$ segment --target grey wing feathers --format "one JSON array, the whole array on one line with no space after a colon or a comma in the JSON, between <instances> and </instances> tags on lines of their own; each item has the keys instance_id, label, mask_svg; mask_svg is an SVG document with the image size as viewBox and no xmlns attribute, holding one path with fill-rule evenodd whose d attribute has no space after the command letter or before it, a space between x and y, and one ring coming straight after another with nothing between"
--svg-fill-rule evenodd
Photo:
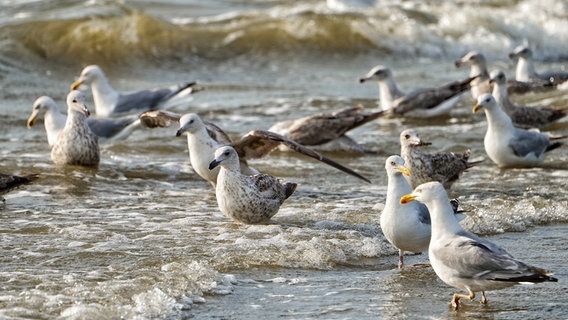
<instances>
[{"instance_id":1,"label":"grey wing feathers","mask_svg":"<svg viewBox=\"0 0 568 320\"><path fill-rule=\"evenodd\" d=\"M509 145L517 156L521 157L525 157L530 153L534 153L537 157L546 151L549 144L549 138L544 134L537 132L522 130L518 128L515 132L514 138L510 139Z\"/></svg>"},{"instance_id":2,"label":"grey wing feathers","mask_svg":"<svg viewBox=\"0 0 568 320\"><path fill-rule=\"evenodd\" d=\"M143 126L149 128L165 127L169 127L173 123L178 123L182 115L175 113L166 111L158 110L153 111L147 111L140 114L139 117Z\"/></svg>"},{"instance_id":3,"label":"grey wing feathers","mask_svg":"<svg viewBox=\"0 0 568 320\"><path fill-rule=\"evenodd\" d=\"M91 131L100 137L105 138L110 138L116 135L124 129L132 124L140 118L136 115L130 115L117 118L87 118L87 122Z\"/></svg>"}]
</instances>

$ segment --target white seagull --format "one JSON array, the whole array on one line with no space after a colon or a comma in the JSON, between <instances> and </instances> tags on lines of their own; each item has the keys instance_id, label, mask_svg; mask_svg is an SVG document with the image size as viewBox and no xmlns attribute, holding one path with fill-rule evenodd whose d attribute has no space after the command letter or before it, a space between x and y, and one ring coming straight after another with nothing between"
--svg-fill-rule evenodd
<instances>
[{"instance_id":1,"label":"white seagull","mask_svg":"<svg viewBox=\"0 0 568 320\"><path fill-rule=\"evenodd\" d=\"M488 125L486 134L484 140L484 146L487 154L492 161L501 167L531 167L542 163L545 157L545 153L561 146L562 142L556 142L550 141L566 137L551 138L546 134L534 131L525 130L514 126L512 120L502 109L491 94L484 94L478 98L477 102L472 111L476 112L483 107L486 116Z\"/></svg>"},{"instance_id":2,"label":"white seagull","mask_svg":"<svg viewBox=\"0 0 568 320\"><path fill-rule=\"evenodd\" d=\"M95 113L100 117L108 117L115 116L120 114L138 112L150 110L163 109L167 108L174 98L180 98L188 95L196 91L196 82L191 82L183 83L164 88L158 88L126 93L118 92L112 88L100 67L96 65L89 65L84 68L79 77L71 86L71 90L76 90L83 84L91 87L95 108Z\"/></svg>"},{"instance_id":3,"label":"white seagull","mask_svg":"<svg viewBox=\"0 0 568 320\"><path fill-rule=\"evenodd\" d=\"M542 81L550 83L551 86L556 86L568 80L568 72L564 71L549 71L541 73L537 73L534 66L532 50L526 46L517 46L509 55L509 59L517 59L517 63L515 77L517 81L525 82Z\"/></svg>"},{"instance_id":4,"label":"white seagull","mask_svg":"<svg viewBox=\"0 0 568 320\"><path fill-rule=\"evenodd\" d=\"M428 207L431 218L432 233L428 251L431 264L438 277L447 284L467 292L467 295L455 293L451 301L452 308L459 309L461 299L474 300L476 292L482 292L482 304L488 303L484 291L498 290L522 283L538 283L547 281L558 282L556 278L551 277L552 273L546 270L528 265L516 259L499 246L464 230L453 216L453 212L447 193L441 184L437 182L429 182L418 187L411 193L400 198L400 204L410 203L414 200L420 201Z\"/></svg>"},{"instance_id":5,"label":"white seagull","mask_svg":"<svg viewBox=\"0 0 568 320\"><path fill-rule=\"evenodd\" d=\"M150 111L139 115L143 125L150 128L159 127L166 127L175 122L180 124L175 136L180 136L185 133L187 137L189 155L191 164L196 173L215 187L219 170L209 170L208 166L213 159L215 150L225 145L230 145L237 151L241 165L241 173L248 175L258 174L258 171L247 164L247 160L263 157L282 144L293 150L325 163L335 168L365 181L370 182L369 180L356 172L330 159L325 157L313 150L274 132L259 130L252 131L247 134L237 141L232 141L225 132L217 126L211 123L203 121L197 114L192 113L181 115L164 111Z\"/></svg>"},{"instance_id":6,"label":"white seagull","mask_svg":"<svg viewBox=\"0 0 568 320\"><path fill-rule=\"evenodd\" d=\"M137 113L134 115L128 115L115 118L96 118L91 116L87 118L87 123L89 127L99 138L99 142L103 143L121 140L127 138L134 130L140 126L140 121ZM52 147L55 143L59 134L65 125L67 116L61 112L54 100L50 97L46 96L41 96L35 100L32 108L32 112L27 121L27 127L30 128L34 125L38 118L44 117L44 125L47 136L49 146Z\"/></svg>"},{"instance_id":7,"label":"white seagull","mask_svg":"<svg viewBox=\"0 0 568 320\"><path fill-rule=\"evenodd\" d=\"M297 183L283 182L269 174L258 174L250 176L241 173L239 157L235 149L229 146L224 146L219 148L215 151L213 159L208 166L209 170L213 170L220 165L215 191L219 209L227 216L239 222L247 224L260 224L267 223L271 217L275 215L284 201L293 194L297 186Z\"/></svg>"},{"instance_id":8,"label":"white seagull","mask_svg":"<svg viewBox=\"0 0 568 320\"><path fill-rule=\"evenodd\" d=\"M389 68L379 65L371 69L364 77L360 78L360 83L362 83L373 80L377 82L379 86L380 104L382 110L391 112L395 114L420 117L431 117L446 114L457 104L461 97L461 93L470 88L470 82L473 82L475 78L470 78L460 81L455 81L439 87L433 88L424 88L418 89L406 94L399 90L395 82L391 71Z\"/></svg>"},{"instance_id":9,"label":"white seagull","mask_svg":"<svg viewBox=\"0 0 568 320\"><path fill-rule=\"evenodd\" d=\"M492 94L497 102L510 117L516 127L524 128L526 129L535 128L542 129L568 115L566 110L542 107L520 106L515 104L509 100L507 86L507 82L505 74L500 70L493 70L490 74L490 84L492 84L493 88Z\"/></svg>"},{"instance_id":10,"label":"white seagull","mask_svg":"<svg viewBox=\"0 0 568 320\"><path fill-rule=\"evenodd\" d=\"M59 134L51 150L51 158L56 165L77 165L95 167L99 165L100 157L98 138L91 130L87 124L87 118L90 114L85 104L86 99L83 93L74 89L67 95L67 103L68 107L66 124Z\"/></svg>"}]
</instances>

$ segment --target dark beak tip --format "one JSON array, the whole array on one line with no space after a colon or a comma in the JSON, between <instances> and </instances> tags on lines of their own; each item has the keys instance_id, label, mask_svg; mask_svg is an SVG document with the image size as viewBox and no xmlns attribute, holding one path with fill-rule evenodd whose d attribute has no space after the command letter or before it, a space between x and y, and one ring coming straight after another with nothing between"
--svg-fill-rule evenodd
<instances>
[{"instance_id":1,"label":"dark beak tip","mask_svg":"<svg viewBox=\"0 0 568 320\"><path fill-rule=\"evenodd\" d=\"M216 160L214 160L209 164L209 168L208 166L209 170L215 169L213 168L217 167L218 163Z\"/></svg>"},{"instance_id":2,"label":"dark beak tip","mask_svg":"<svg viewBox=\"0 0 568 320\"><path fill-rule=\"evenodd\" d=\"M367 80L364 78L360 78L359 81L359 83L363 83Z\"/></svg>"},{"instance_id":3,"label":"dark beak tip","mask_svg":"<svg viewBox=\"0 0 568 320\"><path fill-rule=\"evenodd\" d=\"M179 129L177 132L176 130L176 137L178 137L182 135L182 133Z\"/></svg>"}]
</instances>

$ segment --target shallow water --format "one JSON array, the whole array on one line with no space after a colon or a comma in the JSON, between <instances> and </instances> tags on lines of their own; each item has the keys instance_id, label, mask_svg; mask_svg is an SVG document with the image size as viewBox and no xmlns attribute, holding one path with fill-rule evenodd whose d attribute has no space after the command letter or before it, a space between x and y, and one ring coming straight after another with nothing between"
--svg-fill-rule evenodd
<instances>
[{"instance_id":1,"label":"shallow water","mask_svg":"<svg viewBox=\"0 0 568 320\"><path fill-rule=\"evenodd\" d=\"M470 49L485 50L493 67L501 67L511 75L513 66L505 54L526 37L536 46L539 69L566 68L566 34L567 8L562 1L521 1L498 5L490 1L470 5L449 1L439 5L393 1L372 10L333 11L315 0L292 5L285 1L222 1L181 3L174 1L136 1L117 6L114 2L49 1L45 2L14 1L1 3L0 18L0 151L2 173L40 173L38 182L7 194L5 207L0 212L0 283L0 318L85 319L247 318L249 313L264 318L431 318L565 319L568 312L565 302L566 251L568 149L560 148L551 152L542 168L500 170L488 159L465 173L452 190L469 217L462 222L468 230L490 236L522 260L555 271L560 283L513 288L489 294L487 309L473 303L456 315L446 307L453 290L439 281L430 269L396 270L396 252L384 238L377 222L386 191L385 158L399 152L398 133L413 126L438 150L460 151L470 147L474 159L486 158L482 143L485 130L485 116L471 113L472 102L467 95L448 117L429 119L380 119L349 134L375 153L362 156L332 153L331 157L371 178L370 185L302 157L278 152L254 162L255 168L300 184L268 226L238 225L219 213L212 188L195 174L188 162L185 138L175 138L175 128L139 130L126 140L102 146L102 162L97 170L53 167L41 122L31 129L24 127L34 99L41 95L52 95L62 107L65 94L84 64L99 63L115 87L125 91L197 79L206 89L173 111L198 113L237 137L253 129L265 129L277 121L362 104L369 110L376 109L377 86L358 84L357 79L378 63L390 66L403 90L444 83L467 76L468 71L454 68L452 61ZM567 90L515 97L517 101L539 105L565 106L568 102ZM549 128L553 134L568 134L568 123L564 121ZM528 12L540 10L525 26L521 22ZM425 255L407 257L411 262L422 263ZM383 32L400 24L404 28ZM451 14L457 6L465 10Z\"/></svg>"}]
</instances>

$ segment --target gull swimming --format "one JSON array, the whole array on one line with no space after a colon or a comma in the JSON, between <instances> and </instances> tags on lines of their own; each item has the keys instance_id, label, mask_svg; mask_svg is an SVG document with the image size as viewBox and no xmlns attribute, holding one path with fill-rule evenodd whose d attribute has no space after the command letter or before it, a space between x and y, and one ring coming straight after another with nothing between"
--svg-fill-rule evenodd
<instances>
[{"instance_id":1,"label":"gull swimming","mask_svg":"<svg viewBox=\"0 0 568 320\"><path fill-rule=\"evenodd\" d=\"M213 170L220 166L215 190L217 202L220 210L227 216L239 222L247 224L258 224L267 223L271 217L275 215L284 201L293 194L297 186L297 183L284 182L270 175L266 174L245 175L240 172L240 164L239 157L236 150L230 146L222 146L215 151L213 159L208 166L209 170Z\"/></svg>"},{"instance_id":2,"label":"gull swimming","mask_svg":"<svg viewBox=\"0 0 568 320\"><path fill-rule=\"evenodd\" d=\"M20 186L30 183L38 178L37 174L12 175L0 173L0 201L5 202L3 195L12 190Z\"/></svg>"},{"instance_id":3,"label":"gull swimming","mask_svg":"<svg viewBox=\"0 0 568 320\"><path fill-rule=\"evenodd\" d=\"M411 175L407 177L411 187L414 188L423 183L431 181L440 181L448 191L453 183L458 180L461 173L482 161L469 162L470 150L467 150L460 154L452 152L440 152L431 154L423 151L422 147L430 145L432 143L422 141L415 129L405 129L400 135L401 155L410 170Z\"/></svg>"},{"instance_id":4,"label":"gull swimming","mask_svg":"<svg viewBox=\"0 0 568 320\"><path fill-rule=\"evenodd\" d=\"M108 117L115 116L120 114L138 112L150 110L163 109L169 106L168 104L172 102L174 98L180 98L188 95L196 91L196 82L191 82L183 83L164 88L158 88L127 93L118 92L112 88L100 67L96 65L89 65L84 68L79 77L71 86L71 90L76 90L82 85L87 85L91 87L95 108L95 113L100 117Z\"/></svg>"},{"instance_id":5,"label":"gull swimming","mask_svg":"<svg viewBox=\"0 0 568 320\"><path fill-rule=\"evenodd\" d=\"M490 75L490 82L493 86L493 96L497 102L510 117L516 127L524 128L528 129L533 128L543 129L551 124L567 115L567 111L558 109L541 107L519 106L510 101L508 95L506 77L504 73L500 70L493 70Z\"/></svg>"},{"instance_id":6,"label":"gull swimming","mask_svg":"<svg viewBox=\"0 0 568 320\"><path fill-rule=\"evenodd\" d=\"M526 46L517 46L509 55L509 59L517 59L517 63L515 77L517 81L525 82L544 81L549 83L554 86L556 86L568 80L568 72L562 71L549 71L541 73L537 73L534 66L532 50Z\"/></svg>"},{"instance_id":7,"label":"gull swimming","mask_svg":"<svg viewBox=\"0 0 568 320\"><path fill-rule=\"evenodd\" d=\"M416 90L406 94L399 90L395 82L391 71L389 68L379 65L371 69L364 77L360 78L360 83L362 83L373 80L379 83L380 106L384 112L388 110L395 114L420 117L432 117L447 114L459 101L462 93L470 88L470 82L473 82L475 78L470 78L460 81L455 81L436 88L424 88Z\"/></svg>"},{"instance_id":8,"label":"gull swimming","mask_svg":"<svg viewBox=\"0 0 568 320\"><path fill-rule=\"evenodd\" d=\"M410 203L414 200L420 201L428 207L431 218L432 233L428 251L431 264L438 277L447 284L467 292L467 295L455 293L451 301L451 308L459 309L461 299L474 300L476 292L482 292L481 303L486 304L487 302L485 291L498 290L522 283L539 283L548 281L557 282L550 271L528 265L514 258L506 251L497 245L464 230L454 217L446 190L439 182L429 182L418 187L411 193L400 198L400 204Z\"/></svg>"},{"instance_id":9,"label":"gull swimming","mask_svg":"<svg viewBox=\"0 0 568 320\"><path fill-rule=\"evenodd\" d=\"M68 94L67 99L68 110L67 113L67 119L64 127L59 134L51 150L51 158L56 165L77 165L97 167L99 163L100 158L98 138L91 130L87 124L87 118L90 114L85 104L86 99L83 93L74 89Z\"/></svg>"},{"instance_id":10,"label":"gull swimming","mask_svg":"<svg viewBox=\"0 0 568 320\"><path fill-rule=\"evenodd\" d=\"M87 117L87 123L92 132L98 136L101 143L121 140L127 138L134 130L140 126L140 121L137 113L136 115L130 115L114 118L101 118ZM41 96L34 101L32 112L27 121L27 127L31 128L39 118L43 116L44 120L44 125L47 136L49 146L52 147L55 143L59 134L65 125L67 117L65 114L61 113L56 103L51 97L45 96Z\"/></svg>"},{"instance_id":11,"label":"gull swimming","mask_svg":"<svg viewBox=\"0 0 568 320\"><path fill-rule=\"evenodd\" d=\"M488 124L487 131L484 140L484 146L487 154L492 161L501 167L531 167L539 164L543 162L545 157L545 153L561 146L561 142L550 141L558 138L551 138L546 134L514 127L512 120L502 109L491 94L484 94L478 98L477 104L473 107L473 112L477 112L480 108L484 109Z\"/></svg>"},{"instance_id":12,"label":"gull swimming","mask_svg":"<svg viewBox=\"0 0 568 320\"><path fill-rule=\"evenodd\" d=\"M175 136L180 136L185 133L187 137L189 155L191 164L196 173L215 187L219 170L209 170L208 166L213 159L215 150L225 145L230 145L237 151L241 165L241 173L248 175L258 174L260 172L247 165L247 160L263 157L282 144L293 150L325 163L335 168L365 181L370 182L369 180L358 173L330 159L323 156L317 152L279 134L270 131L256 130L250 132L237 141L232 141L224 131L214 124L204 121L196 114L192 113L181 115L164 111L150 111L139 115L143 125L150 128L159 127L166 127L175 122L179 123L179 128Z\"/></svg>"},{"instance_id":13,"label":"gull swimming","mask_svg":"<svg viewBox=\"0 0 568 320\"><path fill-rule=\"evenodd\" d=\"M312 148L319 151L343 151L361 153L366 153L365 148L348 136L347 132L376 119L383 115L384 111L369 113L364 113L361 106L343 109L332 113L321 113L293 120L287 120L279 122L270 127L268 131L275 132L302 145Z\"/></svg>"}]
</instances>

